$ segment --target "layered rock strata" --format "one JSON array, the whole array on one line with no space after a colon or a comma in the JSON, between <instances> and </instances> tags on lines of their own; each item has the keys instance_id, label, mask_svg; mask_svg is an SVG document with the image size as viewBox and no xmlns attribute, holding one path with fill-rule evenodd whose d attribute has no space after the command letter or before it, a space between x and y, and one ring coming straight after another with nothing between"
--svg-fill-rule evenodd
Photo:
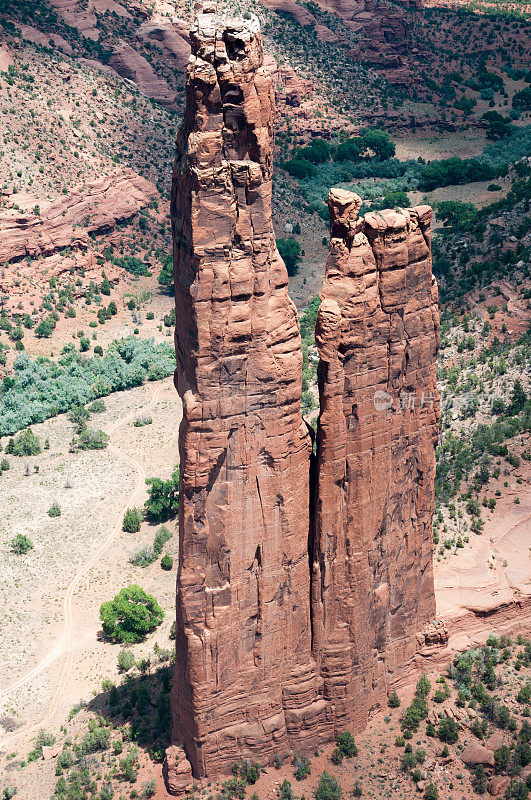
<instances>
[{"instance_id":1,"label":"layered rock strata","mask_svg":"<svg viewBox=\"0 0 531 800\"><path fill-rule=\"evenodd\" d=\"M318 370L320 413L317 442L316 499L312 561L312 607L313 647L325 684L324 696L333 706L336 729L362 729L371 709L385 702L388 688L414 660L416 635L435 613L432 565L432 520L439 403L436 382L435 359L440 335L436 283L432 276L430 236L431 209L426 206L357 216L362 200L353 193L334 188L329 196L331 243L322 290L316 333L320 362Z\"/></svg>"},{"instance_id":2,"label":"layered rock strata","mask_svg":"<svg viewBox=\"0 0 531 800\"><path fill-rule=\"evenodd\" d=\"M264 68L258 19L223 22L207 11L199 14L191 32L192 54L188 70L186 115L177 142L172 201L176 308L177 388L184 402L180 437L181 478L179 524L180 550L176 635L177 656L173 699L173 742L183 744L195 777L228 771L237 759L248 756L264 763L302 746L306 752L330 737L332 722L311 652L308 551L310 439L301 415L302 356L297 313L287 293L287 271L277 252L271 217L274 96L270 77ZM168 765L168 786L173 779Z\"/></svg>"},{"instance_id":3,"label":"layered rock strata","mask_svg":"<svg viewBox=\"0 0 531 800\"><path fill-rule=\"evenodd\" d=\"M172 195L176 312L176 384L184 404L179 439L181 471L179 522L180 560L177 587L176 664L172 706L172 739L164 769L168 790L183 793L190 779L227 773L236 760L248 757L266 763L294 752L308 753L346 728L360 729L404 664L412 662L419 632L434 611L430 558L433 493L433 448L437 416L434 362L437 340L436 287L432 284L428 208L356 218L361 201L353 194L332 191L332 240L319 319L321 413L317 470L308 431L301 417L302 354L297 315L287 293L287 272L276 248L271 216L274 95L263 58L258 20L219 20L205 4L190 32L192 52L188 68L186 115L178 136ZM425 392L426 408L376 412L374 393L384 405L410 387Z\"/></svg>"}]
</instances>

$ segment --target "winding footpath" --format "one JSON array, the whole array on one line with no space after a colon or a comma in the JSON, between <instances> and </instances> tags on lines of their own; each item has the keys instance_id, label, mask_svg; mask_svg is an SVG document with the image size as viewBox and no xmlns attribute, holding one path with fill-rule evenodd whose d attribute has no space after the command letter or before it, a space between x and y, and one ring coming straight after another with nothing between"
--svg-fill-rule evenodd
<instances>
[{"instance_id":1,"label":"winding footpath","mask_svg":"<svg viewBox=\"0 0 531 800\"><path fill-rule=\"evenodd\" d=\"M57 641L48 654L31 669L20 676L4 689L0 690L0 701L4 700L14 691L29 683L57 659L62 659L56 680L56 687L44 715L36 721L24 725L0 739L0 750L21 738L46 727L53 719L62 696L69 671L73 646L72 640L74 625L72 606L72 600L82 580L99 561L121 530L123 518L126 509L135 505L145 486L146 474L141 464L126 455L109 441L108 449L117 457L134 468L137 474L137 480L134 488L125 503L117 511L115 524L105 539L81 566L68 585L63 601L63 630ZM158 401L162 386L155 387L149 404L141 409L135 409L117 420L105 429L110 436L118 429L128 424L136 418L140 410L145 413L153 409Z\"/></svg>"}]
</instances>

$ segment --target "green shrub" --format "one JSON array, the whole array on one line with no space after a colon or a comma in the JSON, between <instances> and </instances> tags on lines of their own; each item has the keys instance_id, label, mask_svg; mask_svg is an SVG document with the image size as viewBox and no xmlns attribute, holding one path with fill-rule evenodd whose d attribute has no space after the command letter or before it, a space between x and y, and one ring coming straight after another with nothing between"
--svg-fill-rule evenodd
<instances>
[{"instance_id":1,"label":"green shrub","mask_svg":"<svg viewBox=\"0 0 531 800\"><path fill-rule=\"evenodd\" d=\"M422 699L426 698L429 694L431 690L431 684L426 675L422 675L417 682L415 694L417 698L418 697Z\"/></svg>"},{"instance_id":2,"label":"green shrub","mask_svg":"<svg viewBox=\"0 0 531 800\"><path fill-rule=\"evenodd\" d=\"M458 726L455 720L452 718L445 716L439 723L437 731L438 738L443 742L451 744L458 741Z\"/></svg>"},{"instance_id":3,"label":"green shrub","mask_svg":"<svg viewBox=\"0 0 531 800\"><path fill-rule=\"evenodd\" d=\"M402 730L405 732L409 731L409 732L418 730L419 723L428 716L428 708L425 700L417 696L406 710L402 718L401 723Z\"/></svg>"},{"instance_id":4,"label":"green shrub","mask_svg":"<svg viewBox=\"0 0 531 800\"><path fill-rule=\"evenodd\" d=\"M476 766L473 770L473 776L471 782L474 789L476 793L481 794L485 794L487 787L487 779L486 772L484 766L480 764Z\"/></svg>"},{"instance_id":5,"label":"green shrub","mask_svg":"<svg viewBox=\"0 0 531 800\"><path fill-rule=\"evenodd\" d=\"M17 534L11 541L10 543L12 550L15 554L20 555L25 554L34 548L32 540L27 536L23 534Z\"/></svg>"},{"instance_id":6,"label":"green shrub","mask_svg":"<svg viewBox=\"0 0 531 800\"><path fill-rule=\"evenodd\" d=\"M352 757L358 755L358 749L355 743L355 741L351 733L347 731L337 734L337 743L340 750L342 754L346 757Z\"/></svg>"},{"instance_id":7,"label":"green shrub","mask_svg":"<svg viewBox=\"0 0 531 800\"><path fill-rule=\"evenodd\" d=\"M315 800L340 800L342 794L342 790L336 778L330 774L325 770L320 776L317 788L315 792Z\"/></svg>"},{"instance_id":8,"label":"green shrub","mask_svg":"<svg viewBox=\"0 0 531 800\"><path fill-rule=\"evenodd\" d=\"M438 790L434 784L430 783L426 788L424 792L424 800L438 800L439 796Z\"/></svg>"},{"instance_id":9,"label":"green shrub","mask_svg":"<svg viewBox=\"0 0 531 800\"><path fill-rule=\"evenodd\" d=\"M102 604L100 610L100 616L104 633L115 641L127 643L139 642L162 622L164 613L153 596L147 593L137 585L132 585L121 590L112 601L108 601Z\"/></svg>"},{"instance_id":10,"label":"green shrub","mask_svg":"<svg viewBox=\"0 0 531 800\"><path fill-rule=\"evenodd\" d=\"M153 550L157 555L161 555L164 544L172 538L172 534L165 526L161 526L154 537Z\"/></svg>"},{"instance_id":11,"label":"green shrub","mask_svg":"<svg viewBox=\"0 0 531 800\"><path fill-rule=\"evenodd\" d=\"M127 672L135 666L135 657L132 651L127 649L121 649L118 655L118 667L121 672Z\"/></svg>"},{"instance_id":12,"label":"green shrub","mask_svg":"<svg viewBox=\"0 0 531 800\"><path fill-rule=\"evenodd\" d=\"M145 568L157 560L158 554L154 552L153 548L147 547L142 547L133 553L129 560L133 565L138 566Z\"/></svg>"},{"instance_id":13,"label":"green shrub","mask_svg":"<svg viewBox=\"0 0 531 800\"><path fill-rule=\"evenodd\" d=\"M15 438L10 439L5 449L5 453L17 456L28 456L37 455L42 452L39 439L30 428L21 433Z\"/></svg>"},{"instance_id":14,"label":"green shrub","mask_svg":"<svg viewBox=\"0 0 531 800\"><path fill-rule=\"evenodd\" d=\"M170 555L166 554L162 557L161 562L161 567L163 570L170 571L173 567L173 559Z\"/></svg>"},{"instance_id":15,"label":"green shrub","mask_svg":"<svg viewBox=\"0 0 531 800\"><path fill-rule=\"evenodd\" d=\"M92 402L88 407L88 411L91 413L101 413L106 411L106 405L104 399L97 399Z\"/></svg>"},{"instance_id":16,"label":"green shrub","mask_svg":"<svg viewBox=\"0 0 531 800\"><path fill-rule=\"evenodd\" d=\"M77 439L76 444L77 448L81 450L98 450L107 448L110 436L104 432L105 431L86 428L85 430L81 431Z\"/></svg>"},{"instance_id":17,"label":"green shrub","mask_svg":"<svg viewBox=\"0 0 531 800\"><path fill-rule=\"evenodd\" d=\"M333 764L337 765L341 764L343 759L343 755L340 749L339 748L335 748L332 752L330 757Z\"/></svg>"},{"instance_id":18,"label":"green shrub","mask_svg":"<svg viewBox=\"0 0 531 800\"><path fill-rule=\"evenodd\" d=\"M138 509L135 508L131 509L127 509L125 513L122 526L122 530L125 532L134 533L139 531L140 529L142 518L140 513Z\"/></svg>"},{"instance_id":19,"label":"green shrub","mask_svg":"<svg viewBox=\"0 0 531 800\"><path fill-rule=\"evenodd\" d=\"M291 784L286 778L278 788L278 796L279 800L296 800Z\"/></svg>"},{"instance_id":20,"label":"green shrub","mask_svg":"<svg viewBox=\"0 0 531 800\"><path fill-rule=\"evenodd\" d=\"M296 780L300 781L305 779L311 772L311 764L309 758L304 755L302 756L295 756L293 760L294 775Z\"/></svg>"},{"instance_id":21,"label":"green shrub","mask_svg":"<svg viewBox=\"0 0 531 800\"><path fill-rule=\"evenodd\" d=\"M55 501L48 511L48 515L51 517L57 517L61 515L61 509L58 503L56 502Z\"/></svg>"}]
</instances>

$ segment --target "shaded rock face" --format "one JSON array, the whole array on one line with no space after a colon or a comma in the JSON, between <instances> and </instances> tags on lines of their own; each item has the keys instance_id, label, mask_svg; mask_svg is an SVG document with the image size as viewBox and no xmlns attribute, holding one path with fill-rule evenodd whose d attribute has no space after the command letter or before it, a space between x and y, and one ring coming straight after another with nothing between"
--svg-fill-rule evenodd
<instances>
[{"instance_id":1,"label":"shaded rock face","mask_svg":"<svg viewBox=\"0 0 531 800\"><path fill-rule=\"evenodd\" d=\"M320 412L317 442L316 499L312 561L312 606L313 648L325 682L324 697L334 705L336 728L360 729L365 725L370 709L385 702L388 688L412 662L417 644L416 634L435 614L432 566L432 522L438 413L435 361L439 332L436 285L431 272L430 230L431 210L425 206L399 212L389 211L357 218L362 199L352 193L337 189L330 191L331 242L315 335L321 360L318 369Z\"/></svg>"},{"instance_id":2,"label":"shaded rock face","mask_svg":"<svg viewBox=\"0 0 531 800\"><path fill-rule=\"evenodd\" d=\"M287 294L287 271L277 252L271 218L272 162L274 98L271 80L264 67L258 20L220 22L213 13L200 13L191 31L192 55L188 70L186 115L178 137L172 201L175 264L177 388L184 402L180 436L181 473L179 527L181 560L178 581L176 639L177 657L173 698L173 741L183 744L196 777L228 771L238 758L250 756L264 763L301 745L308 751L330 736L331 720L311 652L308 551L310 439L301 415L302 352L296 310Z\"/></svg>"},{"instance_id":3,"label":"shaded rock face","mask_svg":"<svg viewBox=\"0 0 531 800\"><path fill-rule=\"evenodd\" d=\"M331 248L318 327L322 408L316 473L311 441L301 414L302 354L297 314L287 294L287 271L277 252L271 218L274 97L270 76L264 66L258 20L220 20L204 6L190 32L192 53L188 68L186 115L178 136L172 195L176 312L176 384L184 406L179 438L181 471L179 522L180 561L177 585L176 662L172 704L172 739L164 769L167 788L176 795L185 792L191 779L228 773L236 760L248 757L265 764L294 752L309 753L347 727L361 729L371 706L381 702L404 663L413 659L420 627L435 613L430 562L436 397L430 409L376 414L372 396L377 389L390 393L411 387L435 391L434 359L437 343L436 290L431 278L428 207L357 220L360 199L334 190Z\"/></svg>"}]
</instances>

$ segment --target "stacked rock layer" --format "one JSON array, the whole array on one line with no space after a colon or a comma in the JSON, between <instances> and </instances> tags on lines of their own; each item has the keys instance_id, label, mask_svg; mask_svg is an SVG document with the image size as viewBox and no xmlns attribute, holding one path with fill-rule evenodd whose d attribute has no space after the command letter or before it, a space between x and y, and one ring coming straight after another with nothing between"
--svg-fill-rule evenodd
<instances>
[{"instance_id":1,"label":"stacked rock layer","mask_svg":"<svg viewBox=\"0 0 531 800\"><path fill-rule=\"evenodd\" d=\"M432 524L435 466L434 450L437 439L439 403L436 382L435 360L439 339L437 289L431 266L431 209L426 206L357 216L362 200L352 193L334 188L329 197L331 240L315 334L321 362L318 371L320 413L317 442L316 501L312 555L312 597L313 648L325 683L324 697L333 705L336 728L362 729L371 708L385 703L388 688L413 661L418 631L435 616L432 564Z\"/></svg>"},{"instance_id":2,"label":"stacked rock layer","mask_svg":"<svg viewBox=\"0 0 531 800\"><path fill-rule=\"evenodd\" d=\"M282 758L303 742L305 751L331 736L331 722L311 648L308 553L310 439L301 414L302 353L296 309L287 295L287 271L277 251L271 217L274 96L271 81L264 68L258 20L220 22L214 13L200 13L191 31L192 55L188 70L186 115L178 138L172 198L176 309L177 387L184 403L180 436L180 567L178 583L176 639L177 655L173 700L173 742L183 744L196 776L219 774L244 755L268 762L278 753Z\"/></svg>"},{"instance_id":3,"label":"stacked rock layer","mask_svg":"<svg viewBox=\"0 0 531 800\"><path fill-rule=\"evenodd\" d=\"M377 389L389 396L408 387L435 394L434 360L437 343L436 289L432 286L429 241L429 208L357 221L358 198L333 190L332 240L318 325L321 403L317 473L308 430L301 415L302 354L297 314L287 292L287 272L276 248L271 216L274 93L263 60L258 20L221 20L205 4L192 28L185 118L178 136L172 195L176 312L177 387L184 404L179 440L181 468L175 676L172 698L172 742L165 764L166 787L175 795L189 787L191 778L226 774L237 759L249 757L265 764L295 751L308 754L346 727L362 728L370 707L382 701L393 677L414 655L417 632L434 611L433 582L430 567L436 397L430 409L376 413L372 396Z\"/></svg>"}]
</instances>

